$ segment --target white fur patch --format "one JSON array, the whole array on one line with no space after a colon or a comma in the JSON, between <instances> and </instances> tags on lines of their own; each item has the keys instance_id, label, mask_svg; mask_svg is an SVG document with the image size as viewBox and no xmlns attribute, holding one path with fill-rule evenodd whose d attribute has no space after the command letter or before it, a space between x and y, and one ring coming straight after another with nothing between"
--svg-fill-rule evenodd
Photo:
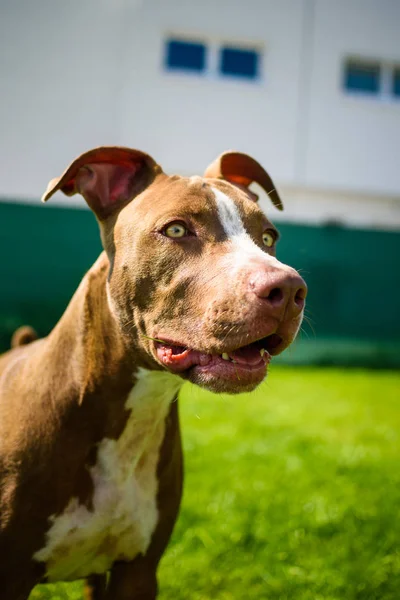
<instances>
[{"instance_id":1,"label":"white fur patch","mask_svg":"<svg viewBox=\"0 0 400 600\"><path fill-rule=\"evenodd\" d=\"M88 510L85 505L80 505L77 498L72 498L62 515L51 518L52 525L47 533L46 545L34 555L33 559L46 563L48 581L71 580L84 577L90 574L106 572L116 559L132 560L137 554L146 552L158 520L157 497L158 483L156 474L160 447L165 433L165 421L171 403L183 382L179 377L166 372L140 370L137 381L132 389L125 406L131 413L123 432L117 440L103 439L99 445L96 464L90 471L94 483L93 510Z\"/></svg>"},{"instance_id":2,"label":"white fur patch","mask_svg":"<svg viewBox=\"0 0 400 600\"><path fill-rule=\"evenodd\" d=\"M235 267L248 266L250 261L256 259L266 263L279 265L281 263L274 257L265 252L258 246L255 243L247 232L238 210L233 200L219 190L213 187L212 189L215 196L219 218L223 228L228 238L233 245Z\"/></svg>"},{"instance_id":3,"label":"white fur patch","mask_svg":"<svg viewBox=\"0 0 400 600\"><path fill-rule=\"evenodd\" d=\"M221 223L226 234L230 238L240 236L244 234L247 235L244 225L234 201L225 194L216 188L212 188L216 199L218 212Z\"/></svg>"}]
</instances>

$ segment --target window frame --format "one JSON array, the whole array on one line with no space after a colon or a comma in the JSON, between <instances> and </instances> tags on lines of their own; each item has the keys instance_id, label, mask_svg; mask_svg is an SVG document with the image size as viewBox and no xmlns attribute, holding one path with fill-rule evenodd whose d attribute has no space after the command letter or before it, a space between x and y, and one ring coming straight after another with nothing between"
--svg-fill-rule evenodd
<instances>
[{"instance_id":1,"label":"window frame","mask_svg":"<svg viewBox=\"0 0 400 600\"><path fill-rule=\"evenodd\" d=\"M263 62L263 50L260 46L247 44L247 45L229 42L225 42L218 45L218 54L217 73L218 77L227 78L248 83L256 83L261 81L263 76L262 70ZM223 72L224 51L236 53L253 54L255 58L255 64L254 75L250 75L237 72Z\"/></svg>"},{"instance_id":2,"label":"window frame","mask_svg":"<svg viewBox=\"0 0 400 600\"><path fill-rule=\"evenodd\" d=\"M181 36L176 34L175 35L171 35L165 36L164 41L163 70L168 73L175 74L181 74L187 76L193 76L200 77L206 75L208 71L209 54L209 50L207 42L204 38L196 37ZM190 66L178 65L172 65L169 60L171 44L180 44L190 46L195 46L202 47L203 51L202 62L202 68L191 68Z\"/></svg>"},{"instance_id":3,"label":"window frame","mask_svg":"<svg viewBox=\"0 0 400 600\"><path fill-rule=\"evenodd\" d=\"M228 83L253 86L265 83L264 64L265 66L265 45L260 42L229 40L222 38L215 39L199 36L201 35L166 31L164 34L163 40L161 70L169 77L186 78L202 78L227 84ZM228 48L253 52L257 55L258 61L256 77L252 78L245 76L225 74L220 70L220 56L224 48ZM188 68L172 67L168 64L168 47L171 42L179 42L191 44L202 44L205 48L204 69L200 70L192 69Z\"/></svg>"},{"instance_id":4,"label":"window frame","mask_svg":"<svg viewBox=\"0 0 400 600\"><path fill-rule=\"evenodd\" d=\"M343 75L342 82L343 87L346 93L359 95L375 96L379 96L381 92L382 82L382 66L379 60L372 60L365 58L362 59L349 57L345 60L342 75ZM349 87L349 79L356 74L350 72L352 67L359 70L356 76L360 76L363 71L367 72L369 69L372 75L376 75L376 89L371 89L359 87Z\"/></svg>"},{"instance_id":5,"label":"window frame","mask_svg":"<svg viewBox=\"0 0 400 600\"><path fill-rule=\"evenodd\" d=\"M396 72L400 73L400 61L389 61L375 57L355 55L347 55L342 59L341 70L341 81L340 85L342 93L347 97L374 102L383 102L396 104L400 102L400 94L394 94L394 77ZM372 92L360 89L350 89L346 87L346 67L352 62L361 64L364 63L375 64L379 66L379 86L377 92Z\"/></svg>"}]
</instances>

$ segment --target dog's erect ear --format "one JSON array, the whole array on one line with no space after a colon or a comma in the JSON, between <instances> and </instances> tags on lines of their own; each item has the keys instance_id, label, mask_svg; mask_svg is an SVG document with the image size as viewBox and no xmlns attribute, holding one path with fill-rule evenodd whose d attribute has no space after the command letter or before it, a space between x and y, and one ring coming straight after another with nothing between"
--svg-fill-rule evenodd
<instances>
[{"instance_id":1,"label":"dog's erect ear","mask_svg":"<svg viewBox=\"0 0 400 600\"><path fill-rule=\"evenodd\" d=\"M271 178L261 165L253 158L246 154L233 151L227 151L222 154L212 163L207 168L203 177L223 179L241 188L245 188L248 193L257 201L257 196L248 189L251 183L255 182L261 186L268 195L276 208L283 211L283 203L275 187Z\"/></svg>"},{"instance_id":2,"label":"dog's erect ear","mask_svg":"<svg viewBox=\"0 0 400 600\"><path fill-rule=\"evenodd\" d=\"M77 193L81 194L100 220L104 219L127 203L135 196L145 189L162 170L149 155L137 150L123 147L99 147L82 154L68 167L61 177L51 180L42 198L43 202L47 201L56 191L61 190L64 194L71 196Z\"/></svg>"}]
</instances>

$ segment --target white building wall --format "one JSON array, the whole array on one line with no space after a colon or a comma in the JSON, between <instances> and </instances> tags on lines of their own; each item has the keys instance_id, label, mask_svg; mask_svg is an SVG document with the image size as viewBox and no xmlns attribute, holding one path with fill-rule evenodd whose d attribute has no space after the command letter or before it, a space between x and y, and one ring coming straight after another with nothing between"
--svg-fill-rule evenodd
<instances>
[{"instance_id":1,"label":"white building wall","mask_svg":"<svg viewBox=\"0 0 400 600\"><path fill-rule=\"evenodd\" d=\"M342 67L345 56L354 55L400 62L400 2L394 0L250 0L245 3L238 0L90 0L2 0L0 23L0 197L37 201L51 177L57 176L76 155L94 146L104 144L122 144L146 150L169 172L198 173L221 151L231 148L249 152L265 165L285 196L287 210L283 219L322 222L332 219L362 226L396 227L400 225L400 174L397 149L400 136L400 103L350 97L341 88ZM224 42L255 45L263 50L262 79L256 82L234 81L218 76L215 69L204 75L177 75L163 69L164 42L168 35L183 35L206 42L213 52ZM64 205L83 201L63 198Z\"/></svg>"},{"instance_id":2,"label":"white building wall","mask_svg":"<svg viewBox=\"0 0 400 600\"><path fill-rule=\"evenodd\" d=\"M302 0L281 0L278 10L273 0L248 0L244 15L242 3L204 1L200 3L194 2L154 0L117 2L90 0L42 0L35 2L6 0L5 17L0 26L0 51L3 58L0 158L1 193L11 197L38 197L49 177L57 173L76 155L94 145L120 143L147 150L168 170L191 173L201 170L220 152L232 147L251 152L268 166L278 179L291 181L294 176L294 151L296 131L302 23ZM256 83L236 82L209 74L205 76L168 74L163 68L164 39L171 33L192 36L212 44L228 41L254 43L265 50L262 80ZM259 15L257 19L248 18L250 14Z\"/></svg>"},{"instance_id":3,"label":"white building wall","mask_svg":"<svg viewBox=\"0 0 400 600\"><path fill-rule=\"evenodd\" d=\"M39 198L50 178L60 173L72 158L84 150L106 142L117 142L117 129L115 96L120 77L117 71L123 16L108 0L2 0L0 23L0 194L12 198Z\"/></svg>"},{"instance_id":4,"label":"white building wall","mask_svg":"<svg viewBox=\"0 0 400 600\"><path fill-rule=\"evenodd\" d=\"M121 138L123 142L150 149L168 170L191 174L202 169L220 152L232 148L251 153L267 166L279 181L294 181L295 153L300 63L303 19L303 0L249 0L245 3L209 0L187 2L155 0L151 2L143 2L139 10L131 9L127 21L136 24L131 36L127 36L124 69L124 85L121 100ZM256 82L236 81L218 76L215 71L202 75L171 74L163 70L164 42L169 34L187 36L191 39L204 41L212 51L225 42L253 44L264 51L261 80Z\"/></svg>"},{"instance_id":5,"label":"white building wall","mask_svg":"<svg viewBox=\"0 0 400 600\"><path fill-rule=\"evenodd\" d=\"M400 66L400 1L393 0L316 0L313 18L308 21L309 30L314 30L309 69L311 73L308 95L308 125L302 145L304 161L303 182L310 186L333 190L363 192L369 194L400 195L399 141L400 137L400 100L345 94L342 85L342 71L344 59L350 56L357 56L381 61Z\"/></svg>"}]
</instances>

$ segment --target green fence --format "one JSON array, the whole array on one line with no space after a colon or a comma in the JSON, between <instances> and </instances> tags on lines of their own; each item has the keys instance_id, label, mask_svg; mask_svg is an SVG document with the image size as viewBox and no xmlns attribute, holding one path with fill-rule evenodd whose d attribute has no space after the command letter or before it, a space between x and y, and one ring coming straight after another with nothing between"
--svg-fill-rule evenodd
<instances>
[{"instance_id":1,"label":"green fence","mask_svg":"<svg viewBox=\"0 0 400 600\"><path fill-rule=\"evenodd\" d=\"M299 269L310 287L306 313L312 325L304 324L303 331L295 345L280 358L281 362L301 363L342 364L400 367L400 233L330 227L319 227L289 224L279 224L282 238L279 244L278 253L280 259ZM63 311L84 273L95 260L101 249L97 225L92 214L86 210L48 207L44 205L28 205L0 202L0 349L8 348L11 334L20 324L31 324L43 335L51 329Z\"/></svg>"}]
</instances>

